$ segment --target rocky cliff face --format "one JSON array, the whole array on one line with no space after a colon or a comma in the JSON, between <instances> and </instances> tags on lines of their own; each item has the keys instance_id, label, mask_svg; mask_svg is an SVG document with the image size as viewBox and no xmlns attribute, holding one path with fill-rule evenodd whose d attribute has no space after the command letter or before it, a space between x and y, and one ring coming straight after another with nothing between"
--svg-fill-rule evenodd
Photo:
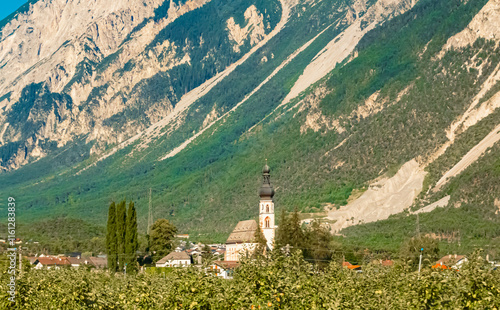
<instances>
[{"instance_id":1,"label":"rocky cliff face","mask_svg":"<svg viewBox=\"0 0 500 310\"><path fill-rule=\"evenodd\" d=\"M10 159L4 158L3 168L12 169L26 163L32 158L38 158L46 154L43 145L46 140L55 142L60 148L76 136L91 133L92 115L81 109L86 98L93 87L90 83L86 85L80 83L92 78L91 64L97 64L110 55L116 52L119 46L136 26L151 16L162 1L93 1L83 7L78 1L46 1L33 3L26 13L19 14L2 28L0 43L0 92L3 96L0 104L4 112L2 116L4 129L2 139L5 143L24 142L19 144L19 151ZM62 118L56 109L46 106L43 114L37 113L37 108L47 96L53 97L55 106L64 106L67 101L71 102L66 113ZM28 108L22 105L35 99L35 101L27 119L16 118L16 110ZM13 121L19 122L36 123L36 126L27 127ZM65 97L64 102L59 102L58 97ZM65 93L65 95L58 96L50 95ZM15 103L17 108L11 109Z\"/></svg>"},{"instance_id":2,"label":"rocky cliff face","mask_svg":"<svg viewBox=\"0 0 500 310\"><path fill-rule=\"evenodd\" d=\"M204 6L209 0L170 1L156 0L92 1L90 5L83 8L78 1L46 0L34 3L26 13L19 14L1 30L0 49L0 107L4 109L0 118L3 127L1 141L9 150L2 160L2 169L14 169L49 152L44 146L51 140L60 148L77 137L85 137L87 142L96 141L92 153L104 149L107 145L120 142L169 114L181 95L192 87L175 85L170 76L178 73L168 73L171 69L185 66L192 67L191 53L204 53L202 61L215 67L205 74L209 76L216 70L221 70L229 63L219 56L215 45L204 50L203 32L196 42L175 38L175 31L186 30L186 24L175 25L175 21L183 15ZM227 34L220 33L230 41L236 55L248 49L240 50L244 44L255 45L270 31L271 25L258 10L255 5L251 5L243 12L244 28L235 23L233 16L227 16ZM42 84L43 92L53 97L63 96L71 102L71 107L65 120L57 118L56 112L48 110L43 116L32 112L29 118L21 121L36 122L38 126L22 127L11 122L14 113L25 101L43 99L25 96L40 94L29 90ZM152 97L150 88L158 88L161 82L166 89L162 94ZM204 82L201 76L194 83Z\"/></svg>"},{"instance_id":3,"label":"rocky cliff face","mask_svg":"<svg viewBox=\"0 0 500 310\"><path fill-rule=\"evenodd\" d=\"M85 59L96 62L115 52L119 46L131 31L146 18L152 17L155 9L164 1L91 1L88 5L82 6L78 1L46 0L30 5L29 11L18 15L1 29L0 44L0 66L2 67L0 83L0 92L4 94L10 92L10 102L15 102L19 97L22 89L26 84L45 82L52 92L61 92L70 79L75 75L77 65Z\"/></svg>"}]
</instances>

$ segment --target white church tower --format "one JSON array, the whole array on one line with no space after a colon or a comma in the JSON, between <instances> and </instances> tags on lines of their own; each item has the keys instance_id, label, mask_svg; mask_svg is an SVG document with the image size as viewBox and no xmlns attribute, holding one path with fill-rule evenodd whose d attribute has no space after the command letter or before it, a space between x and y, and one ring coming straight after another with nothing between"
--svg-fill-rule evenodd
<instances>
[{"instance_id":1,"label":"white church tower","mask_svg":"<svg viewBox=\"0 0 500 310\"><path fill-rule=\"evenodd\" d=\"M275 234L275 224L274 203L273 198L274 194L274 190L270 182L270 169L266 162L262 172L263 174L263 183L259 191L260 198L259 211L259 225L263 232L264 236L266 239L268 248L272 250L273 249Z\"/></svg>"}]
</instances>

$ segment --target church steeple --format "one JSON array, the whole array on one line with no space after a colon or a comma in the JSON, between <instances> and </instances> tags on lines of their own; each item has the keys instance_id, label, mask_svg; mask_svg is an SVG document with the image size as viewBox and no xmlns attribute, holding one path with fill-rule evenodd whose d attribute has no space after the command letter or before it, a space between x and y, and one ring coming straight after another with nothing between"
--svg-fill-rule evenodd
<instances>
[{"instance_id":1,"label":"church steeple","mask_svg":"<svg viewBox=\"0 0 500 310\"><path fill-rule=\"evenodd\" d=\"M272 249L274 241L275 222L274 213L274 203L273 198L275 193L273 188L270 182L270 168L267 164L267 159L262 171L263 178L263 182L259 190L260 201L259 208L259 225L262 230L264 235L266 239L268 248Z\"/></svg>"},{"instance_id":2,"label":"church steeple","mask_svg":"<svg viewBox=\"0 0 500 310\"><path fill-rule=\"evenodd\" d=\"M271 184L270 183L270 168L267 164L267 159L262 171L263 178L263 182L259 191L259 196L263 199L267 199L272 200L274 195L274 190Z\"/></svg>"}]
</instances>

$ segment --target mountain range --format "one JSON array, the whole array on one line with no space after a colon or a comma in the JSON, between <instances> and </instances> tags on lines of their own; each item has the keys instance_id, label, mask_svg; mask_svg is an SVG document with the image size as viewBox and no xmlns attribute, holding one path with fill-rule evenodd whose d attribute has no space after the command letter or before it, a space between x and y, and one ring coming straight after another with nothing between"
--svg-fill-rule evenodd
<instances>
[{"instance_id":1,"label":"mountain range","mask_svg":"<svg viewBox=\"0 0 500 310\"><path fill-rule=\"evenodd\" d=\"M155 219L164 217L194 237L223 241L238 221L256 217L261 169L267 158L275 191L277 209L300 210L305 222L318 218L345 243L385 251L397 250L401 242L418 232L439 240L445 248L461 247L465 252L481 247L499 248L500 242L500 0L472 0L139 0L91 1L85 7L75 0L31 0L0 23L0 196L16 198L18 223L27 230L41 221L64 218L101 227L105 225L108 203L125 199L135 201L140 229L146 231L150 188ZM0 207L6 208L6 197Z\"/></svg>"}]
</instances>

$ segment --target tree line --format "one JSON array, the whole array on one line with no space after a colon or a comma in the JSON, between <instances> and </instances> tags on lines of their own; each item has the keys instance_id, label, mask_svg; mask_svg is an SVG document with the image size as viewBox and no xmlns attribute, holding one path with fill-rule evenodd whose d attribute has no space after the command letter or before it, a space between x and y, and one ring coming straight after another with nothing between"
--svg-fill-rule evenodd
<instances>
[{"instance_id":1,"label":"tree line","mask_svg":"<svg viewBox=\"0 0 500 310\"><path fill-rule=\"evenodd\" d=\"M280 217L280 224L276 232L275 244L275 248L284 250L286 252L300 250L303 255L305 260L321 265L332 259L332 255L336 249L339 249L339 245L335 244L328 229L322 225L318 220L313 221L309 226L305 227L301 224L299 213L297 209L289 215L283 208Z\"/></svg>"},{"instance_id":2,"label":"tree line","mask_svg":"<svg viewBox=\"0 0 500 310\"><path fill-rule=\"evenodd\" d=\"M289 254L293 252L301 252L304 260L313 263L321 268L326 266L333 260L338 262L352 260L357 261L362 260L366 262L376 258L383 258L398 257L409 266L417 267L422 248L424 249L423 254L424 259L428 262L436 261L440 256L439 242L429 236L415 232L414 236L403 242L400 247L398 253L371 253L365 249L360 251L360 255L356 255L354 251L345 247L332 236L328 228L318 220L314 220L308 225L301 224L300 213L297 209L293 212L289 214L283 209L280 216L280 224L276 230L275 245L276 250ZM259 242L256 236L255 243Z\"/></svg>"}]
</instances>

